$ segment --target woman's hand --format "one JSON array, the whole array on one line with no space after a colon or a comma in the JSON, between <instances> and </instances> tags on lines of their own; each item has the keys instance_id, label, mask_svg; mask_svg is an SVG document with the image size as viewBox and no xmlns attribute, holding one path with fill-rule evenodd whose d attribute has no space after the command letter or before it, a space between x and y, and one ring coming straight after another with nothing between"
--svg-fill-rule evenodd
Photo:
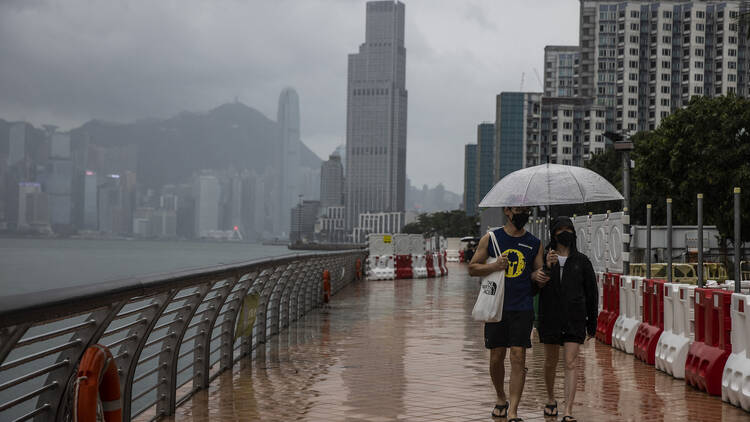
<instances>
[{"instance_id":1,"label":"woman's hand","mask_svg":"<svg viewBox=\"0 0 750 422\"><path fill-rule=\"evenodd\" d=\"M553 249L552 249L548 252L547 256L547 260L546 258L548 268L553 268L554 265L558 263L558 256L557 252Z\"/></svg>"},{"instance_id":2,"label":"woman's hand","mask_svg":"<svg viewBox=\"0 0 750 422\"><path fill-rule=\"evenodd\" d=\"M545 284L549 281L550 277L544 272L542 268L539 268L531 274L531 278L535 281L540 288L544 287Z\"/></svg>"}]
</instances>

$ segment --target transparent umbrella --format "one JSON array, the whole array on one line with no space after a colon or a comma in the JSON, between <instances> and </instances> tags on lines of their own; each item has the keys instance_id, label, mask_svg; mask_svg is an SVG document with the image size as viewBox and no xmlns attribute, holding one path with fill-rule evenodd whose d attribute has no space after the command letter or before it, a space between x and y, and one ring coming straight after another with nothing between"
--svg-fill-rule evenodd
<instances>
[{"instance_id":1,"label":"transparent umbrella","mask_svg":"<svg viewBox=\"0 0 750 422\"><path fill-rule=\"evenodd\" d=\"M623 196L604 178L597 173L581 167L553 164L543 164L513 172L502 179L488 192L479 204L481 208L512 206L543 206L583 203L612 200L622 200Z\"/></svg>"}]
</instances>

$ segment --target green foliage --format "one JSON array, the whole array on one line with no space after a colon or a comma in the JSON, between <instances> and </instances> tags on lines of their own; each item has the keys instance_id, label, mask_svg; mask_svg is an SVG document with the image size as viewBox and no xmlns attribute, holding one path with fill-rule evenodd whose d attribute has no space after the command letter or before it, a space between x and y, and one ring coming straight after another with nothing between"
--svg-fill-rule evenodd
<instances>
[{"instance_id":1,"label":"green foliage","mask_svg":"<svg viewBox=\"0 0 750 422\"><path fill-rule=\"evenodd\" d=\"M653 207L652 213L654 224L664 224L667 197L673 198L673 221L677 224L695 224L697 217L697 193L704 193L704 225L716 225L722 237L730 240L733 236L733 187L738 186L744 188L744 200L742 206L742 215L744 222L750 220L750 202L746 193L750 191L750 100L731 95L712 98L694 97L687 108L679 110L663 120L655 131L637 133L632 139L636 148L632 154L636 164L632 174L632 186L631 207L634 223L644 224L646 204L651 203ZM750 237L750 225L744 224L743 239Z\"/></svg>"},{"instance_id":2,"label":"green foliage","mask_svg":"<svg viewBox=\"0 0 750 422\"><path fill-rule=\"evenodd\" d=\"M464 210L456 210L426 214L419 214L417 222L405 225L402 233L434 235L440 235L446 237L459 237L475 235L477 230L478 216L467 216Z\"/></svg>"}]
</instances>

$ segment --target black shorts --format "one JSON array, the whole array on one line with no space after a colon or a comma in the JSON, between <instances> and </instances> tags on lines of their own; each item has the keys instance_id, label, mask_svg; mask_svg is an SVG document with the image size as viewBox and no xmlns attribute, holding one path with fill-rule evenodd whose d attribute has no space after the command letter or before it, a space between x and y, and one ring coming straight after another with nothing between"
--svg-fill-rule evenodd
<instances>
[{"instance_id":1,"label":"black shorts","mask_svg":"<svg viewBox=\"0 0 750 422\"><path fill-rule=\"evenodd\" d=\"M543 333L540 328L539 332L540 338L540 342L544 344L558 344L562 346L566 342L583 344L585 340L585 334L583 335L565 332L553 334L547 333Z\"/></svg>"},{"instance_id":2,"label":"black shorts","mask_svg":"<svg viewBox=\"0 0 750 422\"><path fill-rule=\"evenodd\" d=\"M530 338L533 326L534 314L533 310L527 311L504 311L501 322L493 322L485 323L484 331L485 343L486 348L491 349L501 347L518 347L531 348L531 343Z\"/></svg>"}]
</instances>

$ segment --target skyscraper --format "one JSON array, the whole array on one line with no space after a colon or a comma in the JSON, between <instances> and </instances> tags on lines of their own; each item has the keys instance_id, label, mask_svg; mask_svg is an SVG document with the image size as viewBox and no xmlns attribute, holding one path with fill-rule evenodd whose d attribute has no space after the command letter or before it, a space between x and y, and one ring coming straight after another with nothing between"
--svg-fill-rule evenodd
<instances>
[{"instance_id":1,"label":"skyscraper","mask_svg":"<svg viewBox=\"0 0 750 422\"><path fill-rule=\"evenodd\" d=\"M344 198L344 174L340 156L334 152L329 156L329 160L325 161L321 166L320 185L320 200L322 209L334 206L342 206Z\"/></svg>"},{"instance_id":2,"label":"skyscraper","mask_svg":"<svg viewBox=\"0 0 750 422\"><path fill-rule=\"evenodd\" d=\"M476 176L477 172L477 144L466 144L465 149L464 176L464 195L463 197L464 209L467 215L472 216L476 214L478 201L477 180Z\"/></svg>"},{"instance_id":3,"label":"skyscraper","mask_svg":"<svg viewBox=\"0 0 750 422\"><path fill-rule=\"evenodd\" d=\"M750 85L750 65L747 58L750 54L750 41L747 37L748 26L738 22L739 15L750 10L750 1L653 1L639 0L619 1L581 0L580 33L581 58L580 65L580 91L582 96L595 98L595 104L606 106L608 129L627 133L655 129L663 119L676 110L687 105L693 96L714 96L734 93L740 96L747 96Z\"/></svg>"},{"instance_id":4,"label":"skyscraper","mask_svg":"<svg viewBox=\"0 0 750 422\"><path fill-rule=\"evenodd\" d=\"M196 177L194 187L194 196L196 201L195 224L196 237L207 237L210 231L214 231L219 229L219 217L220 213L219 204L221 197L221 187L218 178L212 174L201 174Z\"/></svg>"},{"instance_id":5,"label":"skyscraper","mask_svg":"<svg viewBox=\"0 0 750 422\"><path fill-rule=\"evenodd\" d=\"M538 165L543 161L538 145L540 137L541 93L519 92L504 92L496 97L495 152L494 182L498 181L510 173L528 166Z\"/></svg>"},{"instance_id":6,"label":"skyscraper","mask_svg":"<svg viewBox=\"0 0 750 422\"><path fill-rule=\"evenodd\" d=\"M578 77L580 58L580 46L545 46L544 53L544 97L570 97L579 96Z\"/></svg>"},{"instance_id":7,"label":"skyscraper","mask_svg":"<svg viewBox=\"0 0 750 422\"><path fill-rule=\"evenodd\" d=\"M477 197L478 203L486 195L493 186L494 178L494 170L496 161L495 136L495 125L487 122L478 125L477 130L477 166L476 177Z\"/></svg>"},{"instance_id":8,"label":"skyscraper","mask_svg":"<svg viewBox=\"0 0 750 422\"><path fill-rule=\"evenodd\" d=\"M401 2L389 0L368 2L366 8L366 21L365 42L360 45L358 53L349 55L348 68L346 155L347 183L347 224L350 229L359 219L359 214L370 212L403 212L405 206L406 160L407 94L405 86L405 69L406 51L404 45L405 7Z\"/></svg>"},{"instance_id":9,"label":"skyscraper","mask_svg":"<svg viewBox=\"0 0 750 422\"><path fill-rule=\"evenodd\" d=\"M282 214L274 220L274 232L278 234L281 230L288 233L289 229L285 224L289 224L291 208L297 203L300 192L300 122L299 99L295 90L291 88L284 88L280 94L278 106L277 121L281 131L279 150L280 154L279 183L279 206Z\"/></svg>"}]
</instances>

